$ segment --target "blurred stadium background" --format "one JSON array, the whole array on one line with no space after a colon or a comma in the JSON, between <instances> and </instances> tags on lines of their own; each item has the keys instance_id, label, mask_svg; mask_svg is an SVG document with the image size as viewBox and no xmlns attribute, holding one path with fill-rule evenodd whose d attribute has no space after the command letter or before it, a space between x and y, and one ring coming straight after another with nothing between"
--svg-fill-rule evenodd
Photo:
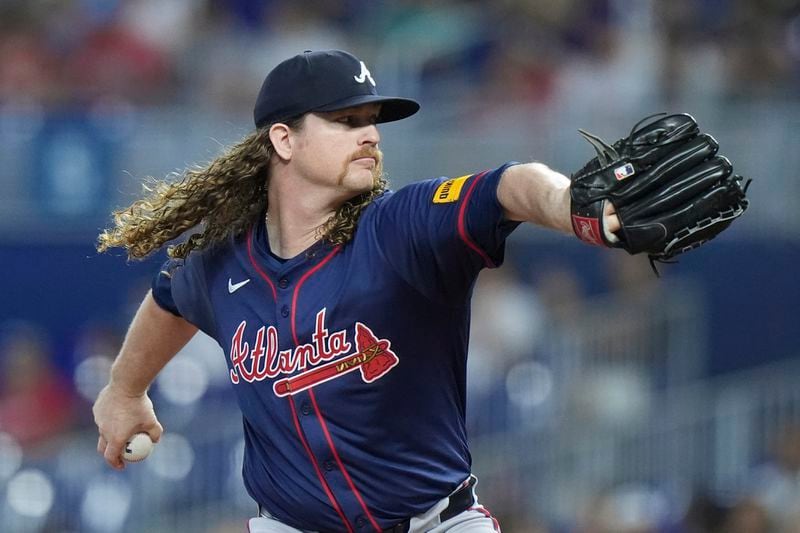
<instances>
[{"instance_id":1,"label":"blurred stadium background","mask_svg":"<svg viewBox=\"0 0 800 533\"><path fill-rule=\"evenodd\" d=\"M167 432L150 459L121 473L108 470L97 455L90 409L130 319L162 257L128 264L121 252L98 257L92 244L112 208L128 204L139 192L144 176L163 176L210 158L251 129L251 105L265 73L280 60L305 49L346 48L366 59L381 91L417 97L424 106L418 118L382 127L387 172L394 186L436 175L456 176L516 160L541 160L568 174L593 154L575 133L579 126L609 139L621 138L636 120L655 111L688 111L717 138L739 172L753 178L751 210L717 241L663 267L657 280L644 259L587 247L568 237L526 227L510 239L505 267L483 275L476 290L470 371L469 424L480 496L509 532L556 533L800 533L800 284L795 273L800 260L800 6L796 0L399 0L28 0L1 0L0 5L0 424L0 530L4 532L239 532L255 508L242 489L240 415L231 398L222 351L208 338L196 337L164 371L151 392Z\"/></svg>"}]
</instances>

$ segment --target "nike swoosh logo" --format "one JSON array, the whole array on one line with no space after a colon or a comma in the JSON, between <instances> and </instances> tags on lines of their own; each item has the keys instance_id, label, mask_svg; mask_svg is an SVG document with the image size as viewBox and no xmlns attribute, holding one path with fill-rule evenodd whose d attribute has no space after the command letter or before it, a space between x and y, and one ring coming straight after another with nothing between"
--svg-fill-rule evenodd
<instances>
[{"instance_id":1,"label":"nike swoosh logo","mask_svg":"<svg viewBox=\"0 0 800 533\"><path fill-rule=\"evenodd\" d=\"M250 279L249 278L243 281L233 284L231 278L229 278L228 283L228 288L229 294L232 294L239 289L248 283L249 283Z\"/></svg>"}]
</instances>

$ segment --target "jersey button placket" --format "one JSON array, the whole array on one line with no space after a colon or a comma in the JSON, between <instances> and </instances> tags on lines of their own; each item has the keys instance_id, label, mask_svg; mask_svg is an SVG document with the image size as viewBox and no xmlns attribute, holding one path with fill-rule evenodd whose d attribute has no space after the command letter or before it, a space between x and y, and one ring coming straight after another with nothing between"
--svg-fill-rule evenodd
<instances>
[{"instance_id":1,"label":"jersey button placket","mask_svg":"<svg viewBox=\"0 0 800 533\"><path fill-rule=\"evenodd\" d=\"M359 526L357 530L371 530L370 523L363 514L362 506L348 485L336 459L332 455L329 438L323 429L324 408L321 413L312 401L310 389L293 394L296 420L300 427L309 448L311 461L318 474L324 477L325 482L352 528L355 524L357 517L361 516L367 527ZM299 273L298 277L289 274L278 277L275 284L278 290L276 301L277 321L292 336L292 318L298 321L297 328L314 327L313 315L310 323L305 323L306 315L302 314L298 315L299 309L303 309L303 290L296 292L298 283L305 279L303 273ZM302 332L298 332L297 344L302 344L308 341ZM314 259L314 254L306 254L306 259ZM308 368L298 369L292 373L296 374ZM313 268L314 264L308 264L309 268Z\"/></svg>"},{"instance_id":2,"label":"jersey button placket","mask_svg":"<svg viewBox=\"0 0 800 533\"><path fill-rule=\"evenodd\" d=\"M351 525L355 523L355 517L362 509L347 485L337 463L332 455L313 404L308 391L301 391L294 396L297 406L298 420L312 453L314 462L319 473L325 478L326 482Z\"/></svg>"}]
</instances>

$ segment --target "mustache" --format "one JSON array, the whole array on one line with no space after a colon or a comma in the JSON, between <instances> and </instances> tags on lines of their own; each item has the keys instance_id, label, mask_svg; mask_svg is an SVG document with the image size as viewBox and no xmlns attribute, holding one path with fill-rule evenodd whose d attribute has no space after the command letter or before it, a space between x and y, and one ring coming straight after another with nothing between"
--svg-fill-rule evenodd
<instances>
[{"instance_id":1,"label":"mustache","mask_svg":"<svg viewBox=\"0 0 800 533\"><path fill-rule=\"evenodd\" d=\"M374 147L364 147L354 153L351 159L354 160L362 158L370 157L374 159L379 162L382 158L382 152L378 148Z\"/></svg>"}]
</instances>

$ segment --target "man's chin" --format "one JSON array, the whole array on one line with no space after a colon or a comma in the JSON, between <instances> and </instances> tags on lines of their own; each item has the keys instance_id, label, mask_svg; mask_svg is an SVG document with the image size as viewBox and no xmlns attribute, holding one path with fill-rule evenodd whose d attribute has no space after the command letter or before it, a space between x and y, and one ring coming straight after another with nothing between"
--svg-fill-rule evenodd
<instances>
[{"instance_id":1,"label":"man's chin","mask_svg":"<svg viewBox=\"0 0 800 533\"><path fill-rule=\"evenodd\" d=\"M351 176L343 183L348 199L348 200L354 197L371 191L375 186L377 181L372 175L368 178L360 176Z\"/></svg>"}]
</instances>

